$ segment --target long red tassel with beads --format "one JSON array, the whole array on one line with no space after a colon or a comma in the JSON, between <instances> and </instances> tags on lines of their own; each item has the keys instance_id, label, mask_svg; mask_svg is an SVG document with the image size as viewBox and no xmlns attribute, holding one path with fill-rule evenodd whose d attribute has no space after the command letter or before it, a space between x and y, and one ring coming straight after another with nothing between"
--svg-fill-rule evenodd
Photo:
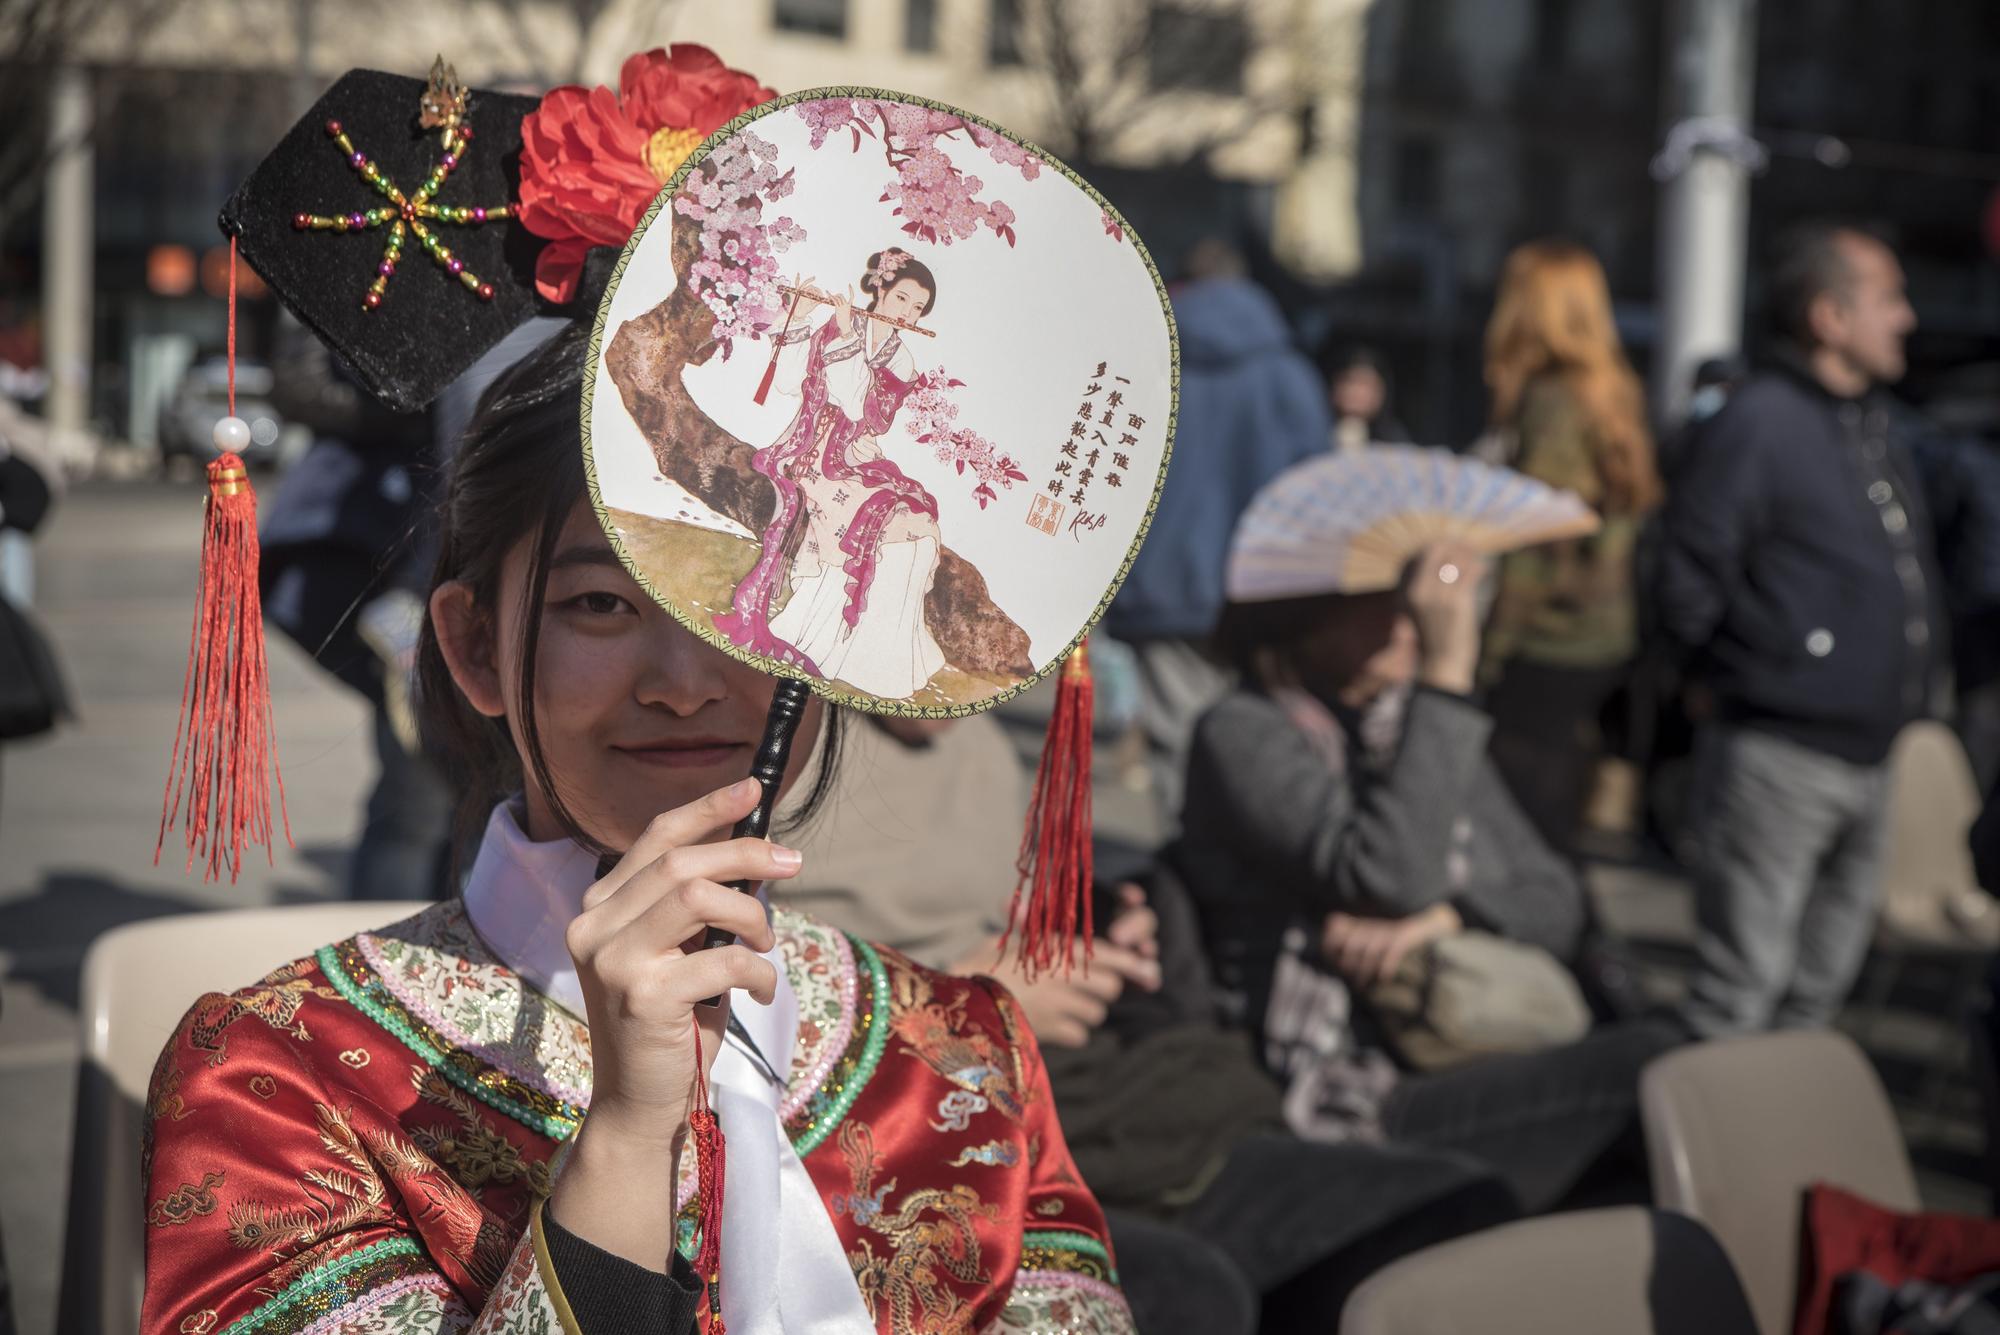
<instances>
[{"instance_id":1,"label":"long red tassel with beads","mask_svg":"<svg viewBox=\"0 0 2000 1335\"><path fill-rule=\"evenodd\" d=\"M693 1264L698 1277L707 1289L710 1307L709 1335L726 1335L720 1300L720 1264L726 1144L719 1122L709 1105L709 1091L702 1054L702 1036L698 1021L695 1026L696 1100L688 1121L696 1155L697 1200L699 1244Z\"/></svg>"},{"instance_id":2,"label":"long red tassel with beads","mask_svg":"<svg viewBox=\"0 0 2000 1335\"><path fill-rule=\"evenodd\" d=\"M1017 864L1018 878L1002 953L1018 929L1020 958L1030 977L1057 967L1069 968L1080 935L1086 960L1091 956L1094 931L1091 891L1093 873L1091 780L1094 695L1086 648L1080 643L1062 669Z\"/></svg>"},{"instance_id":3,"label":"long red tassel with beads","mask_svg":"<svg viewBox=\"0 0 2000 1335\"><path fill-rule=\"evenodd\" d=\"M277 787L279 815L288 843L291 837L277 762L259 594L255 499L241 457L227 452L208 465L209 487L197 602L179 722L173 750L155 856L158 861L168 831L178 823L185 832L188 869L201 859L207 880L217 880L226 866L232 883L239 876L245 843L272 846L271 786Z\"/></svg>"},{"instance_id":4,"label":"long red tassel with beads","mask_svg":"<svg viewBox=\"0 0 2000 1335\"><path fill-rule=\"evenodd\" d=\"M288 844L291 837L276 753L258 580L259 562L255 499L242 458L226 447L210 465L197 599L179 720L170 764L155 855L157 865L168 830L178 824L185 833L189 870L201 859L207 880L217 880L226 865L232 883L239 876L245 843L272 846L271 787L276 783L279 817ZM247 443L248 429L234 414L235 295L235 243L232 238L229 296L229 417L217 426L218 445Z\"/></svg>"}]
</instances>

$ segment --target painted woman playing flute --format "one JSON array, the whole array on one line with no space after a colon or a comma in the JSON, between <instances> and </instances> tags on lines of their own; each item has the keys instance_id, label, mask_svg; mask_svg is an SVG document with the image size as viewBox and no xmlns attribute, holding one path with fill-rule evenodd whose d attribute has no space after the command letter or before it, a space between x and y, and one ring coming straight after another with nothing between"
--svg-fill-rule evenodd
<instances>
[{"instance_id":1,"label":"painted woman playing flute","mask_svg":"<svg viewBox=\"0 0 2000 1335\"><path fill-rule=\"evenodd\" d=\"M758 563L737 588L732 614L716 618L716 626L735 643L887 699L913 697L946 662L923 614L941 548L936 499L884 454L883 441L917 374L901 325L914 328L936 303L938 282L929 267L905 250L891 247L870 256L860 284L868 305L858 309L849 295L828 296L809 278L793 283L791 316L776 336L774 387L801 400L798 410L776 442L754 455L754 467L776 484L779 506L763 533Z\"/></svg>"}]
</instances>

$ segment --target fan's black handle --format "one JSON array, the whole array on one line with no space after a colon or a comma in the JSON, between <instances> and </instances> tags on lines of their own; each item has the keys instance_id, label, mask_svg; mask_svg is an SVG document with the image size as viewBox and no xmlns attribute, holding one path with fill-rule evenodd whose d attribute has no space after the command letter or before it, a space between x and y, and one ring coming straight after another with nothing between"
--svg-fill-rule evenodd
<instances>
[{"instance_id":1,"label":"fan's black handle","mask_svg":"<svg viewBox=\"0 0 2000 1335\"><path fill-rule=\"evenodd\" d=\"M757 806L734 826L733 837L764 837L768 832L778 793L787 770L793 740L810 696L806 683L785 678L778 683L767 717L766 728L749 775L760 783L761 793ZM734 943L735 935L712 927L705 937L704 948ZM754 892L755 881L735 881L729 887L747 893Z\"/></svg>"},{"instance_id":2,"label":"fan's black handle","mask_svg":"<svg viewBox=\"0 0 2000 1335\"><path fill-rule=\"evenodd\" d=\"M766 837L779 791L788 768L792 744L809 698L809 688L801 680L781 679L773 696L762 740L753 761L750 777L756 779L762 789L757 806L734 826L733 837ZM705 936L702 949L731 944L737 939L732 933L710 927ZM754 894L755 881L730 882L731 889ZM719 1005L723 997L715 996L701 1003L706 1006Z\"/></svg>"}]
</instances>

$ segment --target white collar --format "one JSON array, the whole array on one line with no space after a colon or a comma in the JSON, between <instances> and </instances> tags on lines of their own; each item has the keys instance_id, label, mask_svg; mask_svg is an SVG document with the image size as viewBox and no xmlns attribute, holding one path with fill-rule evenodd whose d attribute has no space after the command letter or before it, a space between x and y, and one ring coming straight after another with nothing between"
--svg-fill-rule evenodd
<instances>
[{"instance_id":1,"label":"white collar","mask_svg":"<svg viewBox=\"0 0 2000 1335\"><path fill-rule=\"evenodd\" d=\"M858 1335L875 1330L821 1197L776 1117L783 1094L732 1041L717 1056L710 1083L729 1154L723 1225L723 1307L728 1326L746 1335L807 1332L817 1335ZM588 1019L584 1002L565 932L597 877L595 857L569 838L535 843L523 832L511 802L495 807L462 895L471 923L497 958L524 982L581 1019ZM732 1015L782 1080L791 1070L799 1003L778 950L765 955L777 969L776 997L766 1007L739 993L731 999Z\"/></svg>"},{"instance_id":2,"label":"white collar","mask_svg":"<svg viewBox=\"0 0 2000 1335\"><path fill-rule=\"evenodd\" d=\"M566 926L581 912L583 897L596 878L596 858L568 837L546 842L533 842L522 829L511 801L495 806L461 896L472 924L500 961L528 984L580 1019L586 1018L585 1004L566 942Z\"/></svg>"}]
</instances>

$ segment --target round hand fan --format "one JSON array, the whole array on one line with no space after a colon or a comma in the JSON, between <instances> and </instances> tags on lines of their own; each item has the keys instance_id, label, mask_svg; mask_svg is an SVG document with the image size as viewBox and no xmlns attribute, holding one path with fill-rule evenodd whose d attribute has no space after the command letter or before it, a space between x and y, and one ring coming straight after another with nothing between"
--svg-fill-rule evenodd
<instances>
[{"instance_id":1,"label":"round hand fan","mask_svg":"<svg viewBox=\"0 0 2000 1335\"><path fill-rule=\"evenodd\" d=\"M1376 592L1396 587L1410 558L1430 544L1452 540L1490 555L1595 532L1601 521L1576 493L1557 489L1517 472L1433 448L1379 445L1365 450L1314 457L1281 473L1260 491L1236 527L1226 575L1226 596L1241 603L1328 594Z\"/></svg>"},{"instance_id":2,"label":"round hand fan","mask_svg":"<svg viewBox=\"0 0 2000 1335\"><path fill-rule=\"evenodd\" d=\"M652 596L708 643L855 709L937 717L976 712L1012 696L1062 663L1109 601L1144 533L1165 468L1177 385L1173 329L1158 275L1137 240L1093 189L1052 159L973 115L896 93L841 88L806 91L763 104L716 133L677 172L629 242L599 312L584 430L593 497L615 550Z\"/></svg>"}]
</instances>

